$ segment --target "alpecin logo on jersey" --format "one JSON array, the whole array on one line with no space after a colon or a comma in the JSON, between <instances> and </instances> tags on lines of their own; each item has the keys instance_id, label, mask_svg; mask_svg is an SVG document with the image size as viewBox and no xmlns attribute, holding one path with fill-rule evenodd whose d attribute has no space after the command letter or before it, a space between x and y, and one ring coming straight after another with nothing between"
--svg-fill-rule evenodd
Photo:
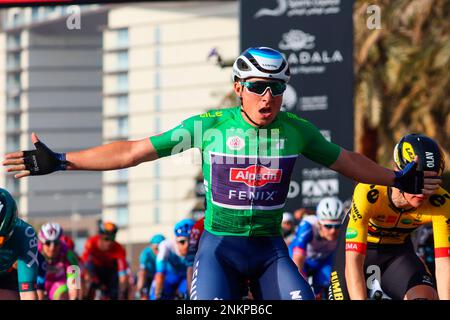
<instances>
[{"instance_id":1,"label":"alpecin logo on jersey","mask_svg":"<svg viewBox=\"0 0 450 320\"><path fill-rule=\"evenodd\" d=\"M298 155L278 156L254 156L225 154L210 152L211 159L210 176L210 190L213 204L226 208L233 209L242 209L273 210L283 208L289 189L290 178L297 156Z\"/></svg>"},{"instance_id":2,"label":"alpecin logo on jersey","mask_svg":"<svg viewBox=\"0 0 450 320\"><path fill-rule=\"evenodd\" d=\"M235 182L240 182L244 183L248 186L253 187L261 187L269 183L280 183L282 176L282 169L271 169L261 165L251 165L244 169L240 168L230 168L230 181Z\"/></svg>"}]
</instances>

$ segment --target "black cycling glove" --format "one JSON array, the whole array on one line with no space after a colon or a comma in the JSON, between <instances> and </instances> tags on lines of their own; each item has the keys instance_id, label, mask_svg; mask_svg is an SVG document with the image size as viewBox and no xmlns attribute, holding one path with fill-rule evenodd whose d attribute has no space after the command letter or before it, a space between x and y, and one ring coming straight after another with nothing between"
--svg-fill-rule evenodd
<instances>
[{"instance_id":1,"label":"black cycling glove","mask_svg":"<svg viewBox=\"0 0 450 320\"><path fill-rule=\"evenodd\" d=\"M24 151L24 158L25 170L29 170L31 176L36 175L43 175L51 173L55 171L66 170L67 164L66 157L66 153L56 153L51 150L42 142L39 141L34 144L37 150Z\"/></svg>"},{"instance_id":2,"label":"black cycling glove","mask_svg":"<svg viewBox=\"0 0 450 320\"><path fill-rule=\"evenodd\" d=\"M395 171L396 176L394 182L394 187L399 189L404 192L412 194L423 194L422 190L424 187L424 176L423 171L417 171L417 164L414 160L405 166L402 171Z\"/></svg>"}]
</instances>

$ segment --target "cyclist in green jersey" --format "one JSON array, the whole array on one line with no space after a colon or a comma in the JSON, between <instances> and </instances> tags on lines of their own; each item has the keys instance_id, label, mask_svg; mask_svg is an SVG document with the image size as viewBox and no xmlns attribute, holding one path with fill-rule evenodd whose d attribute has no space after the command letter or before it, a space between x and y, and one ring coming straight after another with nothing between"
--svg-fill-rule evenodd
<instances>
[{"instance_id":1,"label":"cyclist in green jersey","mask_svg":"<svg viewBox=\"0 0 450 320\"><path fill-rule=\"evenodd\" d=\"M236 94L241 100L241 105L234 108L214 110L189 118L173 129L159 135L135 141L120 141L76 152L55 153L43 144L33 132L32 137L36 150L15 152L7 155L4 164L9 172L17 172L16 178L46 174L59 170L108 170L126 168L181 152L191 148L198 148L202 155L202 165L207 203L205 215L205 231L200 241L200 248L196 256L191 292L191 299L240 299L243 285L250 278L255 299L314 299L313 294L291 259L282 238L280 224L294 163L300 154L310 159L359 182L395 186L407 192L414 193L432 194L441 182L436 173L417 171L417 163L413 162L397 173L382 167L360 154L346 150L323 138L318 129L308 121L288 112L281 112L282 97L290 76L288 63L278 51L266 47L248 48L236 60L233 67L233 87Z\"/></svg>"},{"instance_id":2,"label":"cyclist in green jersey","mask_svg":"<svg viewBox=\"0 0 450 320\"><path fill-rule=\"evenodd\" d=\"M0 300L37 300L38 296L36 291L38 271L38 243L35 231L33 227L18 217L16 202L7 190L0 188Z\"/></svg>"}]
</instances>

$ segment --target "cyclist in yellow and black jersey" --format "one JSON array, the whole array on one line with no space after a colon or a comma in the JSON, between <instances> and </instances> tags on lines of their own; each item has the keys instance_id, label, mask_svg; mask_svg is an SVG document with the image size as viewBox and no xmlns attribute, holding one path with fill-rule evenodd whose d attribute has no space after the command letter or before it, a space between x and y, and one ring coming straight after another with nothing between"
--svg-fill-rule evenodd
<instances>
[{"instance_id":1,"label":"cyclist in yellow and black jersey","mask_svg":"<svg viewBox=\"0 0 450 320\"><path fill-rule=\"evenodd\" d=\"M439 299L450 299L450 193L440 187L432 196L407 194L395 188L376 185L358 184L354 192L351 210L345 220L346 236L340 238L331 278L330 299L367 299L367 280L376 279L384 292L393 299L437 299L439 294ZM441 174L445 165L442 152L437 144L431 139L422 135L411 134L403 137L394 150L395 162L400 169L417 156L424 170L436 171ZM433 277L415 253L409 235L418 227L432 221L435 247L437 291Z\"/></svg>"}]
</instances>

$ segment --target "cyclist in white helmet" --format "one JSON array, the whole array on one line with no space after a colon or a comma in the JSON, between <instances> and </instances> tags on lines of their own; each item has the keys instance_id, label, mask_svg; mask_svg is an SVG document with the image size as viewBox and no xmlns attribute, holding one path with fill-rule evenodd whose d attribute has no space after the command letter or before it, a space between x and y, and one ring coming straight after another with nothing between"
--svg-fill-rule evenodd
<instances>
[{"instance_id":1,"label":"cyclist in white helmet","mask_svg":"<svg viewBox=\"0 0 450 320\"><path fill-rule=\"evenodd\" d=\"M206 195L205 230L202 236L194 264L191 299L239 299L242 295L242 289L249 278L255 299L313 299L314 295L290 258L281 233L281 223L284 205L288 194L291 175L297 158L301 155L357 181L373 184L394 185L408 192L432 194L441 182L441 179L428 179L436 173L426 173L427 179L416 168L417 164L412 163L397 173L382 167L360 154L349 151L325 139L314 125L292 113L280 111L290 73L288 63L280 52L266 47L254 47L246 50L237 58L233 66L233 89L242 104L232 108L211 110L187 119L171 130L136 141L119 141L85 150L65 153L56 153L39 141L36 135L31 136L37 150L15 152L8 154L3 164L11 167L7 171L17 171L16 178L32 175L43 175L59 170L93 170L100 171L126 168L175 154L196 147L202 155L202 165Z\"/></svg>"},{"instance_id":2,"label":"cyclist in white helmet","mask_svg":"<svg viewBox=\"0 0 450 320\"><path fill-rule=\"evenodd\" d=\"M336 249L339 230L343 216L343 204L337 197L328 197L322 199L319 203L316 210L316 215L311 215L304 218L300 224L297 231L296 236L290 247L293 259L302 274L306 277L312 277L313 283L313 288L317 298L321 298L325 297L329 282L333 259L333 253Z\"/></svg>"},{"instance_id":3,"label":"cyclist in white helmet","mask_svg":"<svg viewBox=\"0 0 450 320\"><path fill-rule=\"evenodd\" d=\"M80 279L75 278L80 276L78 259L74 252L68 248L66 244L61 239L63 232L62 227L57 223L47 223L41 226L38 236L39 242L38 249L40 254L39 259L40 263L39 274L37 283L38 293L40 300L46 299L53 300L73 300L81 298L81 294Z\"/></svg>"}]
</instances>

